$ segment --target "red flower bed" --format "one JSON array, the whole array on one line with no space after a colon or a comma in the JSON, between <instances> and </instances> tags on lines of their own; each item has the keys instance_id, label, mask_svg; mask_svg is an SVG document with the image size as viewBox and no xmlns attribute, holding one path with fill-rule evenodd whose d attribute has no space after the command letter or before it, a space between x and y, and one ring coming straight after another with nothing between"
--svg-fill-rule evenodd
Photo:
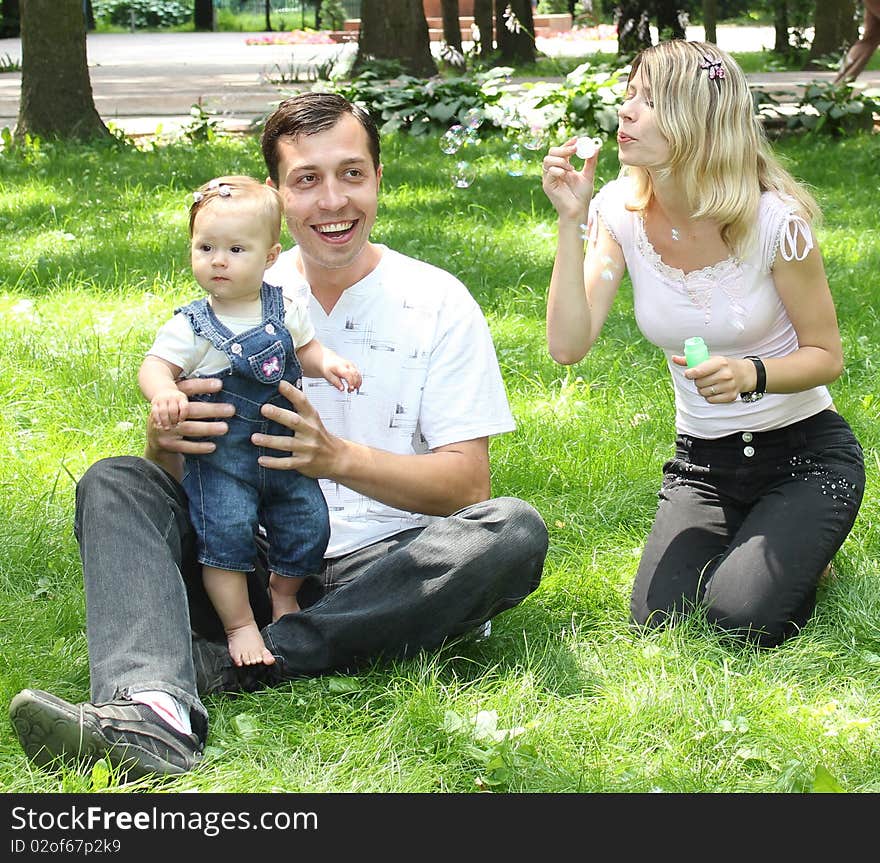
<instances>
[{"instance_id":1,"label":"red flower bed","mask_svg":"<svg viewBox=\"0 0 880 863\"><path fill-rule=\"evenodd\" d=\"M263 36L247 38L245 42L249 45L310 44L331 44L335 41L325 32L306 30L294 30L288 32L270 33Z\"/></svg>"}]
</instances>

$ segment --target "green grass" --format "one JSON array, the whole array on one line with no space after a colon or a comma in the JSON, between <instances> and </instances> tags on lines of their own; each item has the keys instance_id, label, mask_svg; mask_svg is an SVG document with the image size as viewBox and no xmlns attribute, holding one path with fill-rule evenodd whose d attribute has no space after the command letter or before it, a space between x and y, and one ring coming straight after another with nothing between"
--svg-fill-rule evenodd
<instances>
[{"instance_id":1,"label":"green grass","mask_svg":"<svg viewBox=\"0 0 880 863\"><path fill-rule=\"evenodd\" d=\"M377 240L450 269L470 287L489 320L519 428L492 441L494 494L520 496L536 505L550 528L550 549L542 585L526 602L497 618L490 640L460 643L411 661L376 665L350 678L327 677L237 697L210 697L210 744L201 770L162 786L172 791L645 792L749 792L811 789L815 776L829 774L848 792L880 792L880 593L877 588L880 446L880 399L875 356L880 337L880 243L876 221L876 141L864 135L840 141L787 141L778 145L796 174L812 183L827 215L819 234L840 319L847 369L831 391L864 445L869 479L860 518L835 562L836 576L822 589L816 616L799 636L777 649L763 651L729 642L695 618L671 631L638 634L627 623L629 589L655 506L662 462L670 453L674 415L663 357L638 336L625 284L598 345L580 365L567 370L550 361L544 343L544 305L553 252L554 215L539 186L540 154L530 153L525 177L507 176L502 141L485 141L470 155L479 171L469 190L454 189L436 139L388 138ZM146 410L135 383L136 368L157 327L176 305L196 294L187 263L186 223L188 192L217 173L263 173L256 139L239 137L201 146L178 144L148 152L80 146L47 146L23 155L0 154L0 334L4 347L0 383L0 704L26 686L44 688L77 702L89 698L80 564L72 529L74 482L96 458L141 451ZM47 773L29 766L8 723L0 723L0 789L11 792L103 790L108 780L102 771ZM600 159L600 182L617 174L615 153L607 149Z\"/></svg>"}]
</instances>

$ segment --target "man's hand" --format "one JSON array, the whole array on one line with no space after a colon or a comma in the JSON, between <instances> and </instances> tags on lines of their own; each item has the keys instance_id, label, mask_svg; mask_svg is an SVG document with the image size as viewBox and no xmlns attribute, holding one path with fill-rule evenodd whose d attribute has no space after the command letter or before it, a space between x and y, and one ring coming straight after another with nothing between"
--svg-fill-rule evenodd
<instances>
[{"instance_id":1,"label":"man's hand","mask_svg":"<svg viewBox=\"0 0 880 863\"><path fill-rule=\"evenodd\" d=\"M260 456L259 462L264 467L282 470L294 469L307 476L315 478L332 477L337 470L337 463L344 447L343 442L326 430L319 415L302 392L287 381L279 383L279 391L293 406L295 410L288 410L274 405L264 404L261 409L263 416L293 431L293 436L252 435L252 442L257 446L280 451L279 457Z\"/></svg>"},{"instance_id":2,"label":"man's hand","mask_svg":"<svg viewBox=\"0 0 880 863\"><path fill-rule=\"evenodd\" d=\"M438 447L428 453L397 454L360 444L331 434L324 426L319 415L303 393L287 382L281 382L278 390L294 407L295 411L272 405L262 405L262 415L294 432L294 436L254 434L250 438L256 446L279 451L279 456L259 456L259 462L263 467L284 470L294 469L311 478L333 480L367 497L393 508L432 515L448 515L467 505L487 499L491 493L488 458L488 438L481 438L457 442Z\"/></svg>"},{"instance_id":3,"label":"man's hand","mask_svg":"<svg viewBox=\"0 0 880 863\"><path fill-rule=\"evenodd\" d=\"M157 428L148 419L145 458L158 464L178 478L182 477L182 461L180 456L184 454L203 454L212 452L217 446L212 442L207 440L190 440L190 438L214 437L226 434L228 427L226 423L217 421L234 415L235 410L232 404L201 402L189 402L187 419L166 430ZM179 389L186 397L220 391L223 383L217 378L184 379L177 384Z\"/></svg>"}]
</instances>

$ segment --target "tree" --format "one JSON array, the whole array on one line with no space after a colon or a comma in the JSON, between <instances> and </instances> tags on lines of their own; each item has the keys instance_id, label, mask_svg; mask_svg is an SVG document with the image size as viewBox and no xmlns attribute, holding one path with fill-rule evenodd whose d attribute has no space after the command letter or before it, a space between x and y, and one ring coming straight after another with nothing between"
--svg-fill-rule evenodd
<instances>
[{"instance_id":1,"label":"tree","mask_svg":"<svg viewBox=\"0 0 880 863\"><path fill-rule=\"evenodd\" d=\"M19 0L2 0L2 5L0 5L0 14L2 14L2 21L0 21L0 38L17 38L20 34L20 25Z\"/></svg>"},{"instance_id":2,"label":"tree","mask_svg":"<svg viewBox=\"0 0 880 863\"><path fill-rule=\"evenodd\" d=\"M264 6L265 18L265 30L269 32L274 31L271 22L271 0L265 0Z\"/></svg>"},{"instance_id":3,"label":"tree","mask_svg":"<svg viewBox=\"0 0 880 863\"><path fill-rule=\"evenodd\" d=\"M194 28L197 31L214 31L214 19L213 0L194 0L193 12Z\"/></svg>"},{"instance_id":4,"label":"tree","mask_svg":"<svg viewBox=\"0 0 880 863\"><path fill-rule=\"evenodd\" d=\"M654 0L654 5L656 16L658 33L661 40L670 39L686 39L686 34L683 22L687 20L687 11L680 0Z\"/></svg>"},{"instance_id":5,"label":"tree","mask_svg":"<svg viewBox=\"0 0 880 863\"><path fill-rule=\"evenodd\" d=\"M616 5L615 18L618 36L618 55L629 55L637 53L652 44L650 29L650 4L636 0L623 0Z\"/></svg>"},{"instance_id":6,"label":"tree","mask_svg":"<svg viewBox=\"0 0 880 863\"><path fill-rule=\"evenodd\" d=\"M479 55L481 59L488 59L494 49L492 0L474 0L473 11L474 23L479 30L480 35L479 48Z\"/></svg>"},{"instance_id":7,"label":"tree","mask_svg":"<svg viewBox=\"0 0 880 863\"><path fill-rule=\"evenodd\" d=\"M718 8L717 0L702 0L702 15L706 42L717 44L717 30Z\"/></svg>"},{"instance_id":8,"label":"tree","mask_svg":"<svg viewBox=\"0 0 880 863\"><path fill-rule=\"evenodd\" d=\"M774 53L787 54L790 46L789 37L789 30L788 7L787 0L773 0L773 9L775 34Z\"/></svg>"},{"instance_id":9,"label":"tree","mask_svg":"<svg viewBox=\"0 0 880 863\"><path fill-rule=\"evenodd\" d=\"M855 0L824 0L815 4L813 21L814 27L814 37L810 49L808 63L823 56L833 54L838 55L855 40L857 29L855 14Z\"/></svg>"},{"instance_id":10,"label":"tree","mask_svg":"<svg viewBox=\"0 0 880 863\"><path fill-rule=\"evenodd\" d=\"M110 137L110 133L95 108L87 65L85 25L82 0L25 0L21 9L22 80L19 112L15 135L20 140L27 134L48 138L64 138L83 139Z\"/></svg>"},{"instance_id":11,"label":"tree","mask_svg":"<svg viewBox=\"0 0 880 863\"><path fill-rule=\"evenodd\" d=\"M368 64L371 59L399 60L408 74L418 77L430 77L437 74L437 68L431 53L427 23L422 0L361 0L361 20L358 49L353 69L357 70Z\"/></svg>"},{"instance_id":12,"label":"tree","mask_svg":"<svg viewBox=\"0 0 880 863\"><path fill-rule=\"evenodd\" d=\"M459 4L458 0L441 0L441 5L444 40L448 46L453 48L461 54L462 50L461 29L459 17Z\"/></svg>"},{"instance_id":13,"label":"tree","mask_svg":"<svg viewBox=\"0 0 880 863\"><path fill-rule=\"evenodd\" d=\"M510 0L506 3L502 0L496 4L495 32L503 65L534 63L536 58L535 48L534 23L531 0Z\"/></svg>"}]
</instances>

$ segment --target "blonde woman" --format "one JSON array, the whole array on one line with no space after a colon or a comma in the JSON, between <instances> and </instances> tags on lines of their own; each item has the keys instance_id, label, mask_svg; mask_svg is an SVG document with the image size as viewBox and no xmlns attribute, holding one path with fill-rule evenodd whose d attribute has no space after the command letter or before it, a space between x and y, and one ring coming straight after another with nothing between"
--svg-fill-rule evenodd
<instances>
[{"instance_id":1,"label":"blonde woman","mask_svg":"<svg viewBox=\"0 0 880 863\"><path fill-rule=\"evenodd\" d=\"M596 154L575 168L576 139L550 149L543 161L543 188L558 214L558 246L548 295L547 336L550 353L559 364L578 363L596 341L626 270L632 281L636 322L644 336L666 354L675 396L676 453L664 466L657 513L643 552L632 592L631 612L636 624L655 626L698 607L719 627L765 646L775 646L798 631L812 615L819 579L852 527L861 502L865 478L862 451L847 422L835 411L827 386L843 372L842 351L835 310L812 225L819 211L811 196L775 160L755 118L747 83L737 63L710 43L671 41L646 49L633 62L617 135L621 175L593 196ZM709 358L687 368L683 342L700 335L711 349Z\"/></svg>"}]
</instances>

